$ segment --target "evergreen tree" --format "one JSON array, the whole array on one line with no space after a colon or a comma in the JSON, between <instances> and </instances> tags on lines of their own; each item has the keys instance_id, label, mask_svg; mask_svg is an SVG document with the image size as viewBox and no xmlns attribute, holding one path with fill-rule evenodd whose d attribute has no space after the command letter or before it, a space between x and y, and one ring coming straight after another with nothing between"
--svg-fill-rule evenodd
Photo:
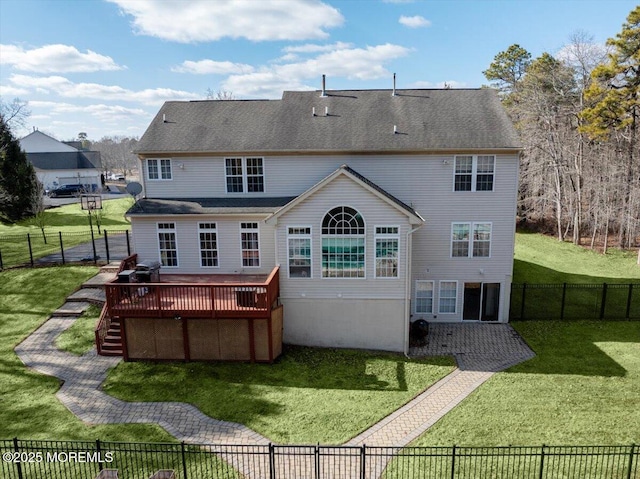
<instances>
[{"instance_id":1,"label":"evergreen tree","mask_svg":"<svg viewBox=\"0 0 640 479\"><path fill-rule=\"evenodd\" d=\"M38 182L33 166L28 160L18 141L13 135L3 115L0 115L0 216L3 220L13 222L33 215L42 199L39 195Z\"/></svg>"},{"instance_id":2,"label":"evergreen tree","mask_svg":"<svg viewBox=\"0 0 640 479\"><path fill-rule=\"evenodd\" d=\"M640 187L640 183L637 178L640 171L638 163L638 124L640 112L640 5L629 14L621 32L617 34L615 39L608 39L607 44L613 48L608 63L600 66L593 71L591 84L586 93L586 100L592 102L592 106L583 111L584 124L583 130L594 139L607 140L615 136L614 140L619 144L626 157L622 181L624 192L624 209L628 215L620 230L619 239L621 245L631 247L634 240L637 219L632 213L635 194Z\"/></svg>"}]
</instances>

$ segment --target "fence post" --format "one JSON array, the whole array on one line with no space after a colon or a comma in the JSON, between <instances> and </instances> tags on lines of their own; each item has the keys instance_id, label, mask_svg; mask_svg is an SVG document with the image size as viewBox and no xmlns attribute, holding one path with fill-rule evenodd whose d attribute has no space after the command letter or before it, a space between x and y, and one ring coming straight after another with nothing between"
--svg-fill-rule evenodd
<instances>
[{"instance_id":1,"label":"fence post","mask_svg":"<svg viewBox=\"0 0 640 479\"><path fill-rule=\"evenodd\" d=\"M127 256L131 256L130 240L129 235L129 230L125 230L126 235L127 252Z\"/></svg>"},{"instance_id":2,"label":"fence post","mask_svg":"<svg viewBox=\"0 0 640 479\"><path fill-rule=\"evenodd\" d=\"M451 474L451 479L454 479L455 475L455 466L456 450L456 446L454 443L452 450L452 455Z\"/></svg>"},{"instance_id":3,"label":"fence post","mask_svg":"<svg viewBox=\"0 0 640 479\"><path fill-rule=\"evenodd\" d=\"M23 475L22 471L21 462L20 460L14 462L14 464L16 464L18 472L18 479L23 479ZM20 449L18 443L18 438L15 436L13 440L14 444L14 451L19 454L20 453Z\"/></svg>"},{"instance_id":4,"label":"fence post","mask_svg":"<svg viewBox=\"0 0 640 479\"><path fill-rule=\"evenodd\" d=\"M274 447L272 443L269 443L268 447L269 455L269 478L271 479L275 479L276 475L275 474L275 454Z\"/></svg>"},{"instance_id":5,"label":"fence post","mask_svg":"<svg viewBox=\"0 0 640 479\"><path fill-rule=\"evenodd\" d=\"M28 234L27 232L28 249L29 247L30 262L32 267L34 266L34 262L32 248L31 240L29 232Z\"/></svg>"},{"instance_id":6,"label":"fence post","mask_svg":"<svg viewBox=\"0 0 640 479\"><path fill-rule=\"evenodd\" d=\"M629 286L628 296L627 300L626 313L625 317L628 321L630 318L630 314L632 299L633 287L633 283L630 283ZM1 258L1 254L0 256L0 270L2 266Z\"/></svg>"},{"instance_id":7,"label":"fence post","mask_svg":"<svg viewBox=\"0 0 640 479\"><path fill-rule=\"evenodd\" d=\"M631 444L631 446L629 456L629 461L627 475L627 479L631 479L632 478L631 474L632 474L634 454L635 450L635 444Z\"/></svg>"},{"instance_id":8,"label":"fence post","mask_svg":"<svg viewBox=\"0 0 640 479\"><path fill-rule=\"evenodd\" d=\"M563 285L562 297L561 308L560 319L563 320L564 318L565 305L566 295L567 285L566 281Z\"/></svg>"},{"instance_id":9,"label":"fence post","mask_svg":"<svg viewBox=\"0 0 640 479\"><path fill-rule=\"evenodd\" d=\"M316 479L320 479L320 467L319 442L318 442L314 449L315 472L315 477Z\"/></svg>"},{"instance_id":10,"label":"fence post","mask_svg":"<svg viewBox=\"0 0 640 479\"><path fill-rule=\"evenodd\" d=\"M99 471L102 471L103 469L101 454L101 444L99 439L97 439L96 442L96 451L98 454L98 463Z\"/></svg>"},{"instance_id":11,"label":"fence post","mask_svg":"<svg viewBox=\"0 0 640 479\"><path fill-rule=\"evenodd\" d=\"M521 308L520 321L524 320L525 308L525 303L527 283L525 282L523 285L522 289Z\"/></svg>"},{"instance_id":12,"label":"fence post","mask_svg":"<svg viewBox=\"0 0 640 479\"><path fill-rule=\"evenodd\" d=\"M183 475L184 479L187 479L187 469L186 458L185 447L185 443L183 440L181 443L181 453L183 469Z\"/></svg>"},{"instance_id":13,"label":"fence post","mask_svg":"<svg viewBox=\"0 0 640 479\"><path fill-rule=\"evenodd\" d=\"M539 475L539 479L541 479L543 478L545 454L545 445L543 444L541 448L541 458Z\"/></svg>"},{"instance_id":14,"label":"fence post","mask_svg":"<svg viewBox=\"0 0 640 479\"><path fill-rule=\"evenodd\" d=\"M108 234L106 228L103 233L104 235L105 247L106 251L106 255L107 265L110 261L110 254L108 240Z\"/></svg>"},{"instance_id":15,"label":"fence post","mask_svg":"<svg viewBox=\"0 0 640 479\"><path fill-rule=\"evenodd\" d=\"M63 244L62 233L63 232L59 231L59 240L61 252L62 263L64 266L65 262L64 249Z\"/></svg>"},{"instance_id":16,"label":"fence post","mask_svg":"<svg viewBox=\"0 0 640 479\"><path fill-rule=\"evenodd\" d=\"M602 298L601 302L600 317L599 319L604 319L606 305L607 289L608 286L607 283L603 283Z\"/></svg>"},{"instance_id":17,"label":"fence post","mask_svg":"<svg viewBox=\"0 0 640 479\"><path fill-rule=\"evenodd\" d=\"M366 446L364 443L360 449L360 479L365 479L366 475L365 471L366 461Z\"/></svg>"},{"instance_id":18,"label":"fence post","mask_svg":"<svg viewBox=\"0 0 640 479\"><path fill-rule=\"evenodd\" d=\"M91 235L93 254L93 258L94 264L97 264L97 255L95 241L94 233L92 227L91 229Z\"/></svg>"},{"instance_id":19,"label":"fence post","mask_svg":"<svg viewBox=\"0 0 640 479\"><path fill-rule=\"evenodd\" d=\"M0 249L0 270L1 270L5 269L3 267L2 254Z\"/></svg>"}]
</instances>

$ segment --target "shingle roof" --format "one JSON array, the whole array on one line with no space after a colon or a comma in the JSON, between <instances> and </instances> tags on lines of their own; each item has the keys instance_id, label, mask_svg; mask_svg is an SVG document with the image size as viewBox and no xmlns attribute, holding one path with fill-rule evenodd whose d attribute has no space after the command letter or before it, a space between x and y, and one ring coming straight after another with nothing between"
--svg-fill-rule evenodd
<instances>
[{"instance_id":1,"label":"shingle roof","mask_svg":"<svg viewBox=\"0 0 640 479\"><path fill-rule=\"evenodd\" d=\"M26 153L27 157L34 167L43 170L85 169L101 169L101 161L100 152L94 151L76 151L74 152L58 152L36 153Z\"/></svg>"},{"instance_id":2,"label":"shingle roof","mask_svg":"<svg viewBox=\"0 0 640 479\"><path fill-rule=\"evenodd\" d=\"M271 214L296 197L267 197L247 198L240 197L234 198L223 197L225 198L198 198L148 199L140 199L127 211L126 216L162 215L239 214Z\"/></svg>"},{"instance_id":3,"label":"shingle roof","mask_svg":"<svg viewBox=\"0 0 640 479\"><path fill-rule=\"evenodd\" d=\"M520 141L494 89L436 89L430 90L396 90L396 97L388 90L327 91L327 97L321 97L319 91L285 92L281 100L220 100L181 102L166 102L151 123L138 144L136 152L141 154L166 153L181 153L322 151L363 152L386 151L393 152L430 150L481 149L520 149ZM394 124L398 130L394 135ZM316 116L311 115L314 108Z\"/></svg>"}]
</instances>

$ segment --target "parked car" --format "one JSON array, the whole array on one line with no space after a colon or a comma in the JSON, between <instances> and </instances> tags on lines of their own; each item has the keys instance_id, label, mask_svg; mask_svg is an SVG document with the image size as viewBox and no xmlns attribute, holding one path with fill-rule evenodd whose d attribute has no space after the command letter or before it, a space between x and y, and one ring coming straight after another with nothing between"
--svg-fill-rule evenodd
<instances>
[{"instance_id":1,"label":"parked car","mask_svg":"<svg viewBox=\"0 0 640 479\"><path fill-rule=\"evenodd\" d=\"M49 195L54 198L61 197L73 197L78 196L91 190L92 185L72 184L68 184L59 187L51 191Z\"/></svg>"}]
</instances>

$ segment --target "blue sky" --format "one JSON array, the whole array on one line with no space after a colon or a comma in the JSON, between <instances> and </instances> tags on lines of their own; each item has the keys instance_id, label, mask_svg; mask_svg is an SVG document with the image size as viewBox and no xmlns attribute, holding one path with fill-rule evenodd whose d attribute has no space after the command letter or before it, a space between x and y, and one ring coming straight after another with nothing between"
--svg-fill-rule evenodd
<instances>
[{"instance_id":1,"label":"blue sky","mask_svg":"<svg viewBox=\"0 0 640 479\"><path fill-rule=\"evenodd\" d=\"M29 102L30 116L27 129L15 132L21 137L35 127L61 140L69 140L86 131L90 140L115 135L140 136L164 101L205 99L207 90L231 92L235 98L280 98L283 90L319 89L322 74L326 74L328 89L392 88L392 73L397 73L397 88L441 88L445 83L455 88L476 88L488 83L482 74L497 53L517 42L535 57L544 52L560 55L574 33L584 32L600 45L616 35L637 2L626 0L465 0L431 1L387 0L192 0L0 0L0 95L5 103L16 97Z\"/></svg>"}]
</instances>

